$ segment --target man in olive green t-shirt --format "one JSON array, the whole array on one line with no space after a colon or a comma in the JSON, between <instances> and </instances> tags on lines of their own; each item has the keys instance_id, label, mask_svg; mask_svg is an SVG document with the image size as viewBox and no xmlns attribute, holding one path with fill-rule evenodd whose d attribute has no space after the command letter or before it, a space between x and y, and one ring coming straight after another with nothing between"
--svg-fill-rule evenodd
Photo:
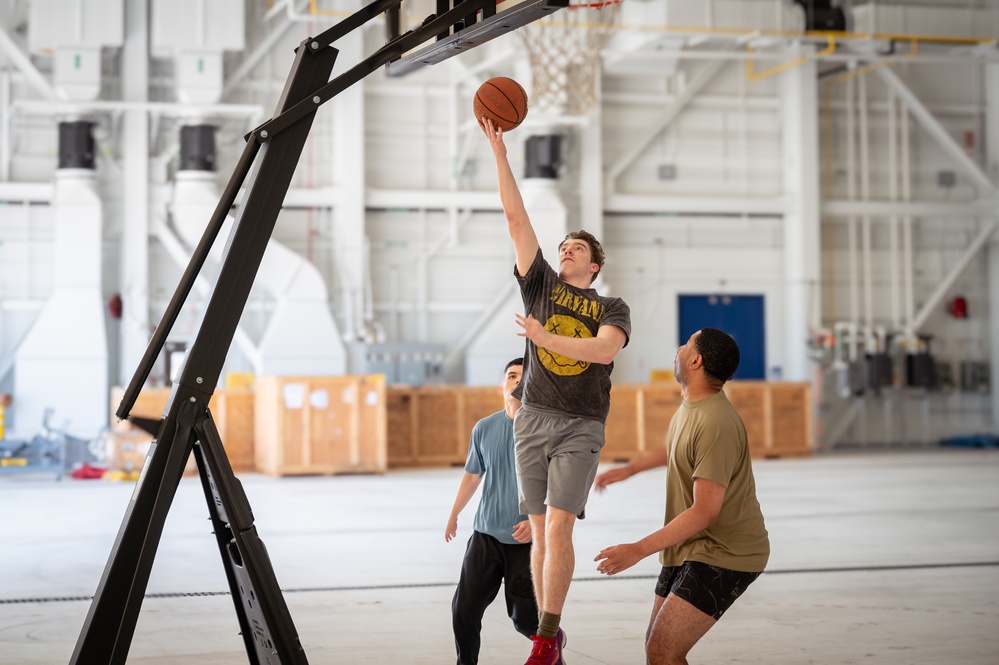
<instances>
[{"instance_id":1,"label":"man in olive green t-shirt","mask_svg":"<svg viewBox=\"0 0 999 665\"><path fill-rule=\"evenodd\" d=\"M664 527L635 543L607 547L596 556L599 572L610 575L623 571L657 551L662 567L646 638L647 662L651 665L686 663L686 654L766 567L770 552L768 536L756 493L745 428L740 417L721 389L734 374L739 364L739 348L729 334L707 327L695 333L678 349L674 363L675 376L682 388L683 402L669 425L667 446L627 465L604 472L594 480L598 492L641 471L667 465L666 515Z\"/></svg>"}]
</instances>

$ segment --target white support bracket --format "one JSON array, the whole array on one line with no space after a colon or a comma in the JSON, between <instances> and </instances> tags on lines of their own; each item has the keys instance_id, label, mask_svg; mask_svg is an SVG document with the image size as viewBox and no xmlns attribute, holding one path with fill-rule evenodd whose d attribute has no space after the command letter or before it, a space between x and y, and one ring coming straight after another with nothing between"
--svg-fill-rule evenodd
<instances>
[{"instance_id":1,"label":"white support bracket","mask_svg":"<svg viewBox=\"0 0 999 665\"><path fill-rule=\"evenodd\" d=\"M645 131L640 134L636 139L609 168L606 176L609 190L613 190L613 184L616 179L675 118L692 99L697 95L722 67L726 61L718 60L705 65L694 77L682 92Z\"/></svg>"},{"instance_id":2,"label":"white support bracket","mask_svg":"<svg viewBox=\"0 0 999 665\"><path fill-rule=\"evenodd\" d=\"M910 111L927 131L973 181L982 189L984 194L995 196L997 192L996 186L978 164L967 155L965 151L954 139L926 107L889 67L881 67L875 73L902 99Z\"/></svg>"},{"instance_id":3,"label":"white support bracket","mask_svg":"<svg viewBox=\"0 0 999 665\"><path fill-rule=\"evenodd\" d=\"M911 333L916 333L926 323L933 311L939 304L956 281L971 262L991 238L999 225L999 220L993 219L986 223L963 255L939 284L920 309L911 322Z\"/></svg>"},{"instance_id":4,"label":"white support bracket","mask_svg":"<svg viewBox=\"0 0 999 665\"><path fill-rule=\"evenodd\" d=\"M4 52L15 66L25 77L30 86L46 100L55 100L59 98L55 90L51 85L33 64L28 56L20 50L4 29L0 25L0 51Z\"/></svg>"}]
</instances>

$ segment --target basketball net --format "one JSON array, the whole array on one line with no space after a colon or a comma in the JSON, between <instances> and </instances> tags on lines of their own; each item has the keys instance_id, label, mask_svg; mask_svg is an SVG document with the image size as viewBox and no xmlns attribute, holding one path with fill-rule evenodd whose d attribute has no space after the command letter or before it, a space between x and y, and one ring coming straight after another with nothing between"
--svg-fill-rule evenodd
<instances>
[{"instance_id":1,"label":"basketball net","mask_svg":"<svg viewBox=\"0 0 999 665\"><path fill-rule=\"evenodd\" d=\"M561 10L523 27L517 31L528 52L532 76L530 109L568 115L583 115L598 102L596 86L599 73L602 48L612 36L621 0L598 0L591 2L585 0L581 3L573 3Z\"/></svg>"}]
</instances>

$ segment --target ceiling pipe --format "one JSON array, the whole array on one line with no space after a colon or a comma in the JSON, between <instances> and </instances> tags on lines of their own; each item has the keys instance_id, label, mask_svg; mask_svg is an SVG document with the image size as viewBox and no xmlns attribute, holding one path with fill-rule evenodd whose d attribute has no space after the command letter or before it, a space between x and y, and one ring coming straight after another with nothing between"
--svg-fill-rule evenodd
<instances>
[{"instance_id":1,"label":"ceiling pipe","mask_svg":"<svg viewBox=\"0 0 999 665\"><path fill-rule=\"evenodd\" d=\"M264 116L263 106L243 104L189 104L165 102L127 101L47 102L32 100L15 100L10 107L26 114L47 116L80 115L97 112L134 111L145 111L175 117L190 117L193 112L207 116L220 116L249 117L251 123Z\"/></svg>"},{"instance_id":2,"label":"ceiling pipe","mask_svg":"<svg viewBox=\"0 0 999 665\"><path fill-rule=\"evenodd\" d=\"M909 214L904 214L902 234L903 260L904 321L910 338L915 309L914 296L913 239L913 217ZM904 105L899 105L900 117L901 145L901 198L908 205L911 201L910 142L910 134L909 111ZM989 208L996 209L996 205Z\"/></svg>"}]
</instances>

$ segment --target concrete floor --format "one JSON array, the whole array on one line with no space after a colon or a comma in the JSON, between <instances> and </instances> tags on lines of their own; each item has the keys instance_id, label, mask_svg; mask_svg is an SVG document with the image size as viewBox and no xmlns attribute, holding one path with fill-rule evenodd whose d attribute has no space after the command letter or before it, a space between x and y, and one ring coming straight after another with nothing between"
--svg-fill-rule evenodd
<instances>
[{"instance_id":1,"label":"concrete floor","mask_svg":"<svg viewBox=\"0 0 999 665\"><path fill-rule=\"evenodd\" d=\"M809 459L756 461L754 467L773 550L769 569L691 653L690 663L844 664L859 663L937 664L997 664L999 656L999 450L927 450L829 455ZM442 536L461 470L395 471L382 476L273 478L252 474L240 475L310 663L367 663L440 664L454 662L449 610L474 506L465 509L457 540L446 544ZM128 483L0 476L0 664L66 663L70 657L133 489ZM128 663L217 665L247 663L228 595L186 596L182 594L225 591L226 584L197 479L182 481L164 531L129 655ZM577 568L562 624L570 637L565 660L572 665L644 663L642 643L658 567L653 557L614 579L598 576L591 558L604 546L637 539L661 524L664 476L651 471L593 497L576 532ZM525 662L530 644L514 632L499 601L490 608L484 623L482 665Z\"/></svg>"}]
</instances>

